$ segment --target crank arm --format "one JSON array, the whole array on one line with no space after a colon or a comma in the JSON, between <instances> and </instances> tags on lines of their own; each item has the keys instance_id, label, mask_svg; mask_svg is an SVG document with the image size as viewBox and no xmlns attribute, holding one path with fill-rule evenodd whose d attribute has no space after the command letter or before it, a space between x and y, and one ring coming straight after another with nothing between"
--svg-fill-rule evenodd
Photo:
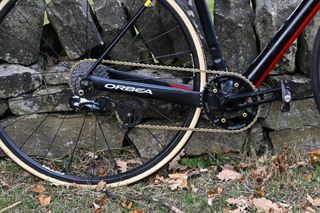
<instances>
[{"instance_id":1,"label":"crank arm","mask_svg":"<svg viewBox=\"0 0 320 213\"><path fill-rule=\"evenodd\" d=\"M258 97L262 98L263 95L270 94L275 95L273 94L277 93L281 91L281 88L277 88L275 89L271 89L258 91L254 92L246 93L239 95L233 95L225 96L225 101L227 102L231 101L235 101L250 97L255 98L253 97Z\"/></svg>"},{"instance_id":2,"label":"crank arm","mask_svg":"<svg viewBox=\"0 0 320 213\"><path fill-rule=\"evenodd\" d=\"M272 102L277 100L281 100L283 101L282 112L286 112L290 110L290 103L292 99L292 95L290 87L288 86L286 82L281 81L280 84L280 88L264 90L249 93L238 95L226 96L222 104L222 105L226 111L236 111L241 110L247 108L258 106L263 104ZM250 103L241 104L236 102L242 102L240 101L250 97L254 99L258 99ZM265 99L264 96L268 94L272 94L272 97ZM230 104L230 103L234 103L235 104ZM232 107L227 107L230 106Z\"/></svg>"},{"instance_id":3,"label":"crank arm","mask_svg":"<svg viewBox=\"0 0 320 213\"><path fill-rule=\"evenodd\" d=\"M225 105L223 106L225 111L230 112L232 112L242 110L247 108L251 108L256 106L257 108L260 105L273 102L279 100L281 100L281 98L279 97L274 96L274 97L263 100L257 101L251 103L243 104L238 104L237 106L233 107L229 107Z\"/></svg>"}]
</instances>

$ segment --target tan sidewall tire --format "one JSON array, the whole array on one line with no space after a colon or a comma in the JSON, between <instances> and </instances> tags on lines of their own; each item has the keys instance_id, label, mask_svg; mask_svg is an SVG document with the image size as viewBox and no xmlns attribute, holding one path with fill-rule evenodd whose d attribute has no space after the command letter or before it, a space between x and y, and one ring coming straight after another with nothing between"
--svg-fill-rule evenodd
<instances>
[{"instance_id":1,"label":"tan sidewall tire","mask_svg":"<svg viewBox=\"0 0 320 213\"><path fill-rule=\"evenodd\" d=\"M156 165L150 169L134 177L115 183L108 185L112 187L126 185L136 182L152 174L161 168L165 165L174 157L178 154L180 150L184 147L191 135L193 131L187 131L178 144L172 151L171 153L164 158ZM202 48L201 42L197 33L188 17L176 2L175 0L166 0L169 4L179 15L189 30L197 52L199 61L199 68L203 70L206 68L205 57ZM0 139L0 147L6 154L11 159L25 170L34 175L44 180L52 183L56 185L74 185L71 183L52 178L37 171L25 163L15 156L15 154L10 151ZM201 108L197 108L194 115L189 127L192 128L196 127L196 126L201 114ZM200 88L201 92L204 89L206 81L206 77L205 73L201 73L200 80ZM91 187L93 186L87 185L83 185L83 187Z\"/></svg>"}]
</instances>

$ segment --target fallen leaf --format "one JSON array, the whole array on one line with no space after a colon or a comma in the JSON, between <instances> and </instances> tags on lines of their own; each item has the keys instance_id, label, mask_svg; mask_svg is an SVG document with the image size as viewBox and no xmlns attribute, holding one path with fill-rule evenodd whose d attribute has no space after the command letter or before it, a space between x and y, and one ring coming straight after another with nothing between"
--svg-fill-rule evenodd
<instances>
[{"instance_id":1,"label":"fallen leaf","mask_svg":"<svg viewBox=\"0 0 320 213\"><path fill-rule=\"evenodd\" d=\"M134 159L133 160L125 161L118 159L116 159L116 163L118 168L121 173L127 172L128 170L128 166L131 165L141 165L143 164L142 161Z\"/></svg>"},{"instance_id":2,"label":"fallen leaf","mask_svg":"<svg viewBox=\"0 0 320 213\"><path fill-rule=\"evenodd\" d=\"M166 181L164 177L157 174L154 178L154 183L156 184L165 183Z\"/></svg>"},{"instance_id":3,"label":"fallen leaf","mask_svg":"<svg viewBox=\"0 0 320 213\"><path fill-rule=\"evenodd\" d=\"M215 190L211 191L208 192L208 205L211 206L213 205L213 200L223 192L223 188L221 187L217 187Z\"/></svg>"},{"instance_id":4,"label":"fallen leaf","mask_svg":"<svg viewBox=\"0 0 320 213\"><path fill-rule=\"evenodd\" d=\"M301 161L299 162L298 162L290 166L289 169L295 169L301 167L303 167L307 165L307 162Z\"/></svg>"},{"instance_id":5,"label":"fallen leaf","mask_svg":"<svg viewBox=\"0 0 320 213\"><path fill-rule=\"evenodd\" d=\"M100 213L101 211L101 206L95 203L93 203L93 208L94 206L95 213Z\"/></svg>"},{"instance_id":6,"label":"fallen leaf","mask_svg":"<svg viewBox=\"0 0 320 213\"><path fill-rule=\"evenodd\" d=\"M51 202L51 196L44 195L40 195L38 198L40 205L40 206L44 207L42 206L46 206L50 204Z\"/></svg>"},{"instance_id":7,"label":"fallen leaf","mask_svg":"<svg viewBox=\"0 0 320 213\"><path fill-rule=\"evenodd\" d=\"M130 210L131 210L133 206L133 202L125 200L123 201L121 201L121 205L122 207L127 209Z\"/></svg>"},{"instance_id":8,"label":"fallen leaf","mask_svg":"<svg viewBox=\"0 0 320 213\"><path fill-rule=\"evenodd\" d=\"M106 172L103 168L100 168L98 172L98 174L100 177L105 176L106 176L107 173Z\"/></svg>"},{"instance_id":9,"label":"fallen leaf","mask_svg":"<svg viewBox=\"0 0 320 213\"><path fill-rule=\"evenodd\" d=\"M316 157L320 157L320 149L318 149L313 151L312 151L308 153L308 155L314 157L315 156Z\"/></svg>"},{"instance_id":10,"label":"fallen leaf","mask_svg":"<svg viewBox=\"0 0 320 213\"><path fill-rule=\"evenodd\" d=\"M188 177L189 177L187 173L176 173L172 174L168 174L169 178L164 178L163 176L157 175L156 176L154 180L155 184L158 184L163 183L168 184L171 190L175 190L179 188L182 189L190 189L189 185L188 184Z\"/></svg>"},{"instance_id":11,"label":"fallen leaf","mask_svg":"<svg viewBox=\"0 0 320 213\"><path fill-rule=\"evenodd\" d=\"M316 213L316 210L315 210L310 207L306 207L305 210L306 208L307 213Z\"/></svg>"},{"instance_id":12,"label":"fallen leaf","mask_svg":"<svg viewBox=\"0 0 320 213\"><path fill-rule=\"evenodd\" d=\"M45 188L42 184L38 184L32 188L32 191L36 193L41 193L45 192Z\"/></svg>"},{"instance_id":13,"label":"fallen leaf","mask_svg":"<svg viewBox=\"0 0 320 213\"><path fill-rule=\"evenodd\" d=\"M107 204L109 202L105 199L103 198L99 198L95 200L97 201L95 203L101 206L103 206Z\"/></svg>"},{"instance_id":14,"label":"fallen leaf","mask_svg":"<svg viewBox=\"0 0 320 213\"><path fill-rule=\"evenodd\" d=\"M273 173L268 167L264 166L258 166L257 168L250 173L250 177L252 178L258 183L262 185L264 185L272 178L273 174Z\"/></svg>"},{"instance_id":15,"label":"fallen leaf","mask_svg":"<svg viewBox=\"0 0 320 213\"><path fill-rule=\"evenodd\" d=\"M242 178L242 175L239 173L232 170L226 169L224 170L222 170L217 176L217 178L223 181L233 180L237 180Z\"/></svg>"},{"instance_id":16,"label":"fallen leaf","mask_svg":"<svg viewBox=\"0 0 320 213\"><path fill-rule=\"evenodd\" d=\"M116 159L116 163L118 168L121 173L123 173L127 171L128 166L127 162L123 161L118 159L117 161Z\"/></svg>"},{"instance_id":17,"label":"fallen leaf","mask_svg":"<svg viewBox=\"0 0 320 213\"><path fill-rule=\"evenodd\" d=\"M256 194L261 197L264 197L265 196L265 192L262 190L257 190Z\"/></svg>"},{"instance_id":18,"label":"fallen leaf","mask_svg":"<svg viewBox=\"0 0 320 213\"><path fill-rule=\"evenodd\" d=\"M169 187L173 190L178 189L176 188L185 189L189 189L188 182L188 177L187 173L177 173L173 174L170 174L168 175L170 179L169 182Z\"/></svg>"},{"instance_id":19,"label":"fallen leaf","mask_svg":"<svg viewBox=\"0 0 320 213\"><path fill-rule=\"evenodd\" d=\"M97 184L96 188L96 192L102 192L106 186L106 182L102 180Z\"/></svg>"},{"instance_id":20,"label":"fallen leaf","mask_svg":"<svg viewBox=\"0 0 320 213\"><path fill-rule=\"evenodd\" d=\"M185 150L183 149L169 164L169 170L173 170L175 172L178 170L182 170L186 168L186 167L180 164L179 161L181 160L181 156L182 158L185 154Z\"/></svg>"},{"instance_id":21,"label":"fallen leaf","mask_svg":"<svg viewBox=\"0 0 320 213\"><path fill-rule=\"evenodd\" d=\"M130 213L144 213L144 211L140 210L134 210L132 211L128 212Z\"/></svg>"},{"instance_id":22,"label":"fallen leaf","mask_svg":"<svg viewBox=\"0 0 320 213\"><path fill-rule=\"evenodd\" d=\"M267 212L284 212L284 209L283 209L278 205L277 204L272 202L273 201L268 200L265 198L256 198L252 200L253 205L259 210L261 210Z\"/></svg>"},{"instance_id":23,"label":"fallen leaf","mask_svg":"<svg viewBox=\"0 0 320 213\"><path fill-rule=\"evenodd\" d=\"M229 198L226 200L227 204L232 205L236 205L241 207L242 206L247 206L248 204L248 199L246 198L242 195L241 196L235 199L236 198Z\"/></svg>"},{"instance_id":24,"label":"fallen leaf","mask_svg":"<svg viewBox=\"0 0 320 213\"><path fill-rule=\"evenodd\" d=\"M313 177L313 175L311 174L306 174L302 177L304 177L304 180L309 182L312 181Z\"/></svg>"},{"instance_id":25,"label":"fallen leaf","mask_svg":"<svg viewBox=\"0 0 320 213\"><path fill-rule=\"evenodd\" d=\"M320 198L314 199L309 195L307 195L307 199L309 203L313 205L315 207L320 207Z\"/></svg>"},{"instance_id":26,"label":"fallen leaf","mask_svg":"<svg viewBox=\"0 0 320 213\"><path fill-rule=\"evenodd\" d=\"M249 165L243 162L240 162L238 166L239 168L244 169L248 167Z\"/></svg>"}]
</instances>

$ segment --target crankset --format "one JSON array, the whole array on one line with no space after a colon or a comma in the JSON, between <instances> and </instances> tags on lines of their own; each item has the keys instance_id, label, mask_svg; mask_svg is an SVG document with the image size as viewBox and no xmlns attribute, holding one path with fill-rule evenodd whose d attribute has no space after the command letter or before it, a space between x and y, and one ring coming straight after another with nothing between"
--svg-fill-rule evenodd
<instances>
[{"instance_id":1,"label":"crankset","mask_svg":"<svg viewBox=\"0 0 320 213\"><path fill-rule=\"evenodd\" d=\"M247 126L254 121L258 113L259 106L254 105L239 109L235 109L238 105L248 104L252 103L258 100L256 97L252 97L237 99L233 101L229 101L226 97L238 95L254 92L255 88L254 88L246 81L242 79L235 76L219 76L210 81L205 89L203 96L203 108L206 114L212 123L224 129L230 130L234 130L243 128ZM236 110L229 110L234 109Z\"/></svg>"},{"instance_id":2,"label":"crankset","mask_svg":"<svg viewBox=\"0 0 320 213\"><path fill-rule=\"evenodd\" d=\"M256 119L260 105L278 100L283 100L282 112L286 112L290 110L290 103L292 99L291 90L287 83L282 81L279 88L256 91L249 82L235 76L219 76L209 82L203 93L203 108L206 114L213 124L228 130L234 130L243 128L249 125Z\"/></svg>"}]
</instances>

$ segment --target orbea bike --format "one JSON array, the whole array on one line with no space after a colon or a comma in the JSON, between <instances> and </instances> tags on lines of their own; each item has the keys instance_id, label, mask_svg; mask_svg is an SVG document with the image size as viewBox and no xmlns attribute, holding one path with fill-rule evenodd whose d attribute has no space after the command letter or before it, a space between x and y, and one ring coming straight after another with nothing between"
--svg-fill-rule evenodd
<instances>
[{"instance_id":1,"label":"orbea bike","mask_svg":"<svg viewBox=\"0 0 320 213\"><path fill-rule=\"evenodd\" d=\"M0 147L5 154L25 170L36 176L52 183L65 185L76 184L90 186L104 179L111 187L133 183L150 175L164 166L177 155L186 144L193 132L211 132L234 133L247 130L258 120L260 105L277 100L283 100L283 111L289 111L292 92L287 82L281 82L278 88L257 90L272 69L320 8L320 0L303 0L277 33L269 44L242 75L228 71L220 50L217 38L205 0L195 1L205 38L199 39L199 30L178 2L173 0L147 0L107 1L99 0L91 1L53 0L49 1L35 0L1 0L0 5L0 60L0 85L1 111ZM320 34L318 33L313 50L311 75L316 103L320 108ZM209 124L200 127L196 124L201 117ZM206 59L212 61L212 69L207 69Z\"/></svg>"}]
</instances>

